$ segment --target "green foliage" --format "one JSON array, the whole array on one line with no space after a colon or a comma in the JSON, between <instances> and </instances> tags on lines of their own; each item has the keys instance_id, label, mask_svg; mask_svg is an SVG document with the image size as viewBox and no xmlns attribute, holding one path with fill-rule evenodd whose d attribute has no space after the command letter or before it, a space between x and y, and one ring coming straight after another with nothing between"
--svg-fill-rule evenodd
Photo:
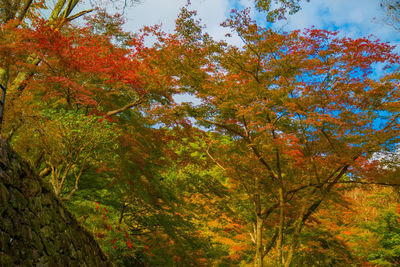
<instances>
[{"instance_id":1,"label":"green foliage","mask_svg":"<svg viewBox=\"0 0 400 267\"><path fill-rule=\"evenodd\" d=\"M395 266L400 264L400 216L394 205L391 205L390 209L382 210L375 221L366 224L365 227L369 230L376 236L379 241L379 247L376 248L376 251L371 252L367 257L368 261L379 266Z\"/></svg>"},{"instance_id":2,"label":"green foliage","mask_svg":"<svg viewBox=\"0 0 400 267\"><path fill-rule=\"evenodd\" d=\"M287 13L288 14L293 14L299 11L301 8L300 4L301 0L272 0L274 1L268 0L254 0L256 7L259 11L266 12L267 14L267 19L271 22L275 22L273 21L284 19Z\"/></svg>"},{"instance_id":3,"label":"green foliage","mask_svg":"<svg viewBox=\"0 0 400 267\"><path fill-rule=\"evenodd\" d=\"M43 112L44 121L46 121L46 131L41 131L40 136L44 149L44 161L51 168L50 181L57 195L66 195L68 199L78 190L79 181L86 171L92 168L110 168L110 166L106 166L113 163L117 159L117 155L108 156L110 152L118 148L118 146L115 142L119 135L112 123L103 118L95 116L87 115L78 111L69 111L61 109L60 111L47 110Z\"/></svg>"},{"instance_id":4,"label":"green foliage","mask_svg":"<svg viewBox=\"0 0 400 267\"><path fill-rule=\"evenodd\" d=\"M101 116L89 115L85 112L61 109L57 110L53 110L49 109L42 112L43 119L48 123L49 127L52 131L48 131L49 144L58 145L62 146L62 148L54 148L54 151L59 151L78 150L89 145L95 150L103 149L104 154L108 150L114 150L118 148L118 146L115 142L119 135L113 123ZM98 155L102 154L99 150ZM50 139L52 137L55 139Z\"/></svg>"}]
</instances>

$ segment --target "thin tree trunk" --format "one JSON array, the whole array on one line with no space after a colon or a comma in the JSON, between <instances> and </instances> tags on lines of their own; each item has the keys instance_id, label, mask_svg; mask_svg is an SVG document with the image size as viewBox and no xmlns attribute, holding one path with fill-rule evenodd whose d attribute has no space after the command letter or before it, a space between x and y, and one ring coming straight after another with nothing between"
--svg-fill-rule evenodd
<instances>
[{"instance_id":1,"label":"thin tree trunk","mask_svg":"<svg viewBox=\"0 0 400 267\"><path fill-rule=\"evenodd\" d=\"M289 248L287 255L287 258L284 266L286 267L290 267L292 261L294 256L294 252L296 251L298 242L298 238L300 233L301 227L302 216L301 216L296 223L295 228L293 235L292 241Z\"/></svg>"},{"instance_id":2,"label":"thin tree trunk","mask_svg":"<svg viewBox=\"0 0 400 267\"><path fill-rule=\"evenodd\" d=\"M125 208L129 205L124 202L122 203L122 207L119 220L118 224L118 228L119 230L122 223L124 216Z\"/></svg>"},{"instance_id":3,"label":"thin tree trunk","mask_svg":"<svg viewBox=\"0 0 400 267\"><path fill-rule=\"evenodd\" d=\"M283 230L285 217L284 219L284 202L283 189L281 186L279 189L279 197L280 213L278 229L277 249L278 253L278 266L280 267L284 266L283 247Z\"/></svg>"},{"instance_id":4,"label":"thin tree trunk","mask_svg":"<svg viewBox=\"0 0 400 267\"><path fill-rule=\"evenodd\" d=\"M310 208L307 211L306 205L304 205L301 210L300 214L301 214L296 221L294 226L294 230L291 242L288 250L287 257L286 261L284 265L286 267L290 267L295 253L297 249L300 232L301 232L303 224L304 224L304 220L308 218L308 211Z\"/></svg>"},{"instance_id":5,"label":"thin tree trunk","mask_svg":"<svg viewBox=\"0 0 400 267\"><path fill-rule=\"evenodd\" d=\"M255 267L263 267L263 255L264 257L262 242L262 233L263 221L261 217L259 216L257 216L256 223L256 252L255 263Z\"/></svg>"},{"instance_id":6,"label":"thin tree trunk","mask_svg":"<svg viewBox=\"0 0 400 267\"><path fill-rule=\"evenodd\" d=\"M255 267L263 267L263 253L262 234L263 220L261 210L261 203L260 199L261 193L261 188L260 177L256 177L255 180L255 190L254 199L256 218L256 250L255 263Z\"/></svg>"}]
</instances>

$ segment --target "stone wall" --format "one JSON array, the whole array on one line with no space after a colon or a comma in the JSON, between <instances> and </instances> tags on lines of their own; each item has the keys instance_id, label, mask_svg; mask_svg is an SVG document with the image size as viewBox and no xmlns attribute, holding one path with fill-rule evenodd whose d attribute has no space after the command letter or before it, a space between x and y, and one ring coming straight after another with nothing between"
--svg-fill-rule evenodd
<instances>
[{"instance_id":1,"label":"stone wall","mask_svg":"<svg viewBox=\"0 0 400 267\"><path fill-rule=\"evenodd\" d=\"M33 173L28 164L15 153L4 140L0 140L0 266L87 266L110 266L105 256L91 234L81 227L76 220L57 199L47 185Z\"/></svg>"}]
</instances>

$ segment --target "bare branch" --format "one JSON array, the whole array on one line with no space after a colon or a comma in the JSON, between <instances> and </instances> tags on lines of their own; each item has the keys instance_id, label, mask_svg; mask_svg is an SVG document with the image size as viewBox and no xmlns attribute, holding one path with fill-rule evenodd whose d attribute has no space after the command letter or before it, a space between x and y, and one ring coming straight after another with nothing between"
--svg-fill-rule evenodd
<instances>
[{"instance_id":1,"label":"bare branch","mask_svg":"<svg viewBox=\"0 0 400 267\"><path fill-rule=\"evenodd\" d=\"M226 170L220 163L215 160L213 156L209 153L209 145L206 150L206 153L213 162L219 167L223 170L225 171Z\"/></svg>"},{"instance_id":2,"label":"bare branch","mask_svg":"<svg viewBox=\"0 0 400 267\"><path fill-rule=\"evenodd\" d=\"M67 19L66 17L66 21L69 22L80 17L89 13L93 11L93 9L88 9L90 10L86 10L79 12L78 13L68 17Z\"/></svg>"},{"instance_id":3,"label":"bare branch","mask_svg":"<svg viewBox=\"0 0 400 267\"><path fill-rule=\"evenodd\" d=\"M138 98L138 99L131 103L124 106L124 107L111 111L107 112L106 115L109 116L115 115L120 113L133 107L135 107L139 105L144 102L145 98L145 94Z\"/></svg>"}]
</instances>

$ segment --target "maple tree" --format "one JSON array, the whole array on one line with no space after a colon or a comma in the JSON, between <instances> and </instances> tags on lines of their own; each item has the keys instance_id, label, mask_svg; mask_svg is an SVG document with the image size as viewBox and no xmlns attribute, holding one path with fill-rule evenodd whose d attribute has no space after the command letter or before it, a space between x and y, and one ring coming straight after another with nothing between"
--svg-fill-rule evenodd
<instances>
[{"instance_id":1,"label":"maple tree","mask_svg":"<svg viewBox=\"0 0 400 267\"><path fill-rule=\"evenodd\" d=\"M87 166L87 158L81 155L91 155L103 153L106 151L93 151L94 147L99 148L102 144L114 142L110 134L113 130L104 123L100 127L94 127L95 121L111 120L111 116L116 117L116 121L120 120L119 114L141 105L149 109L154 102L160 101L169 102L170 92L175 91L169 87L169 79L160 76L152 63L152 50L143 46L144 34L133 36L122 31L121 25L110 26L112 21L118 21L118 16L111 17L101 10L88 20L89 26L85 27L69 24L71 20L88 12L79 12L76 16L68 17L77 1L64 2L60 1L54 8L50 18L45 20L35 15L29 25L21 22L5 24L4 28L10 27L10 31L3 32L6 36L4 43L5 70L7 70L8 90L7 112L2 130L7 139L12 142L15 148L34 164L43 176L51 175L53 181L63 181L54 187L59 195L70 170L82 166ZM26 148L29 139L34 142L44 141L37 136L47 136L46 143L54 146L46 146L39 144L34 149ZM89 138L82 137L92 125L97 131ZM61 114L60 110L66 110L65 117L46 116L46 114ZM74 179L78 182L84 169L82 168L75 173L80 174ZM47 121L48 128L44 122L39 128L34 124L38 121ZM69 163L57 164L70 156ZM117 124L113 124L114 132L118 133ZM66 169L58 175L54 174L60 172L59 167ZM79 123L72 123L79 118ZM62 147L61 142L67 145ZM55 158L58 163L54 165ZM15 56L10 58L10 54Z\"/></svg>"},{"instance_id":2,"label":"maple tree","mask_svg":"<svg viewBox=\"0 0 400 267\"><path fill-rule=\"evenodd\" d=\"M3 55L0 73L0 80L2 87L2 110L0 120L1 122L3 118L3 112L5 101L6 91L14 92L18 90L21 91L24 87L26 81L35 73L30 69L17 69L13 68L16 62L10 61L9 56L15 50L21 52L26 52L18 60L27 65L34 66L39 64L42 60L32 51L26 51L26 43L19 40L10 43L10 38L9 34L17 34L24 33L29 36L29 24L26 20L33 22L41 18L37 10L46 8L45 2L28 0L24 1L17 1L11 2L6 0L2 2L1 14L2 26L9 30L3 32L2 41L3 39L2 48L9 53ZM71 14L79 1L75 0L59 0L51 11L46 23L51 27L57 29L67 22L71 21L91 11L91 10L82 11L75 14Z\"/></svg>"},{"instance_id":3,"label":"maple tree","mask_svg":"<svg viewBox=\"0 0 400 267\"><path fill-rule=\"evenodd\" d=\"M244 190L252 204L253 214L249 221L248 230L255 235L255 266L262 266L263 259L275 246L277 254L276 262L280 266L290 266L297 250L300 234L306 222L335 189L335 185L348 175L355 181L364 175L360 170L376 167L369 159L376 152L396 144L399 136L398 111L399 92L396 73L385 75L379 80L373 79L371 75L375 63L386 63L390 69L398 63L398 56L392 52L392 46L367 39L336 38L337 33L313 29L301 33L297 31L280 34L261 27L251 21L245 11L229 19L224 25L235 30L244 42L244 49L210 41L207 35L201 36L199 28L193 28L193 20L188 14L184 26L191 25L181 36L186 44L186 52L191 58L183 58L180 64L191 61L192 70L181 71L182 86L202 100L202 105L187 108L190 114L202 125L232 138L232 145L214 144L218 153L215 157L224 168L231 181L239 185L237 190ZM271 237L265 243L263 233L267 233Z\"/></svg>"}]
</instances>

